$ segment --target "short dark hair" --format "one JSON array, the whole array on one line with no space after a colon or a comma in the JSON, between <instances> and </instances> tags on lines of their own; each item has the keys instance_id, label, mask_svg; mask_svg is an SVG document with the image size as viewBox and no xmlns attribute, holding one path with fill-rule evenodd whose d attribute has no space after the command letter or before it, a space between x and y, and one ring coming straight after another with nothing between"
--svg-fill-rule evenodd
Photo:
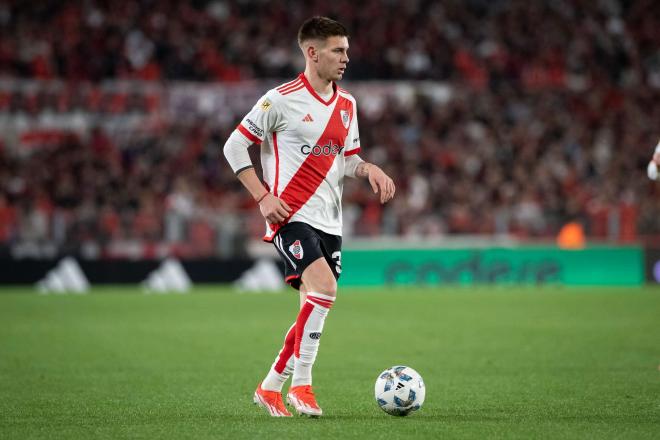
<instances>
[{"instance_id":1,"label":"short dark hair","mask_svg":"<svg viewBox=\"0 0 660 440\"><path fill-rule=\"evenodd\" d=\"M307 40L316 39L320 39L324 40L329 37L338 36L343 36L348 37L348 31L341 23L329 18L321 16L315 16L305 21L300 28L298 32L298 42L300 45Z\"/></svg>"}]
</instances>

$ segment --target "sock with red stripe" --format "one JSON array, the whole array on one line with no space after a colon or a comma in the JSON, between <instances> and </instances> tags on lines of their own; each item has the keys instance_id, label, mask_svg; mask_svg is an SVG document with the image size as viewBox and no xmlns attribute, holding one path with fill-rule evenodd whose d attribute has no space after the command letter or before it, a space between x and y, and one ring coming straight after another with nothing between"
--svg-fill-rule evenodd
<instances>
[{"instance_id":1,"label":"sock with red stripe","mask_svg":"<svg viewBox=\"0 0 660 440\"><path fill-rule=\"evenodd\" d=\"M265 379L262 381L261 388L265 390L281 392L283 386L294 370L294 359L293 354L294 348L296 323L294 322L287 332L283 346L271 367Z\"/></svg>"},{"instance_id":2,"label":"sock with red stripe","mask_svg":"<svg viewBox=\"0 0 660 440\"><path fill-rule=\"evenodd\" d=\"M316 358L325 319L334 301L335 297L313 292L308 292L305 302L299 313L296 323L295 334L294 357L295 367L293 373L292 386L311 385L312 381L312 368Z\"/></svg>"}]
</instances>

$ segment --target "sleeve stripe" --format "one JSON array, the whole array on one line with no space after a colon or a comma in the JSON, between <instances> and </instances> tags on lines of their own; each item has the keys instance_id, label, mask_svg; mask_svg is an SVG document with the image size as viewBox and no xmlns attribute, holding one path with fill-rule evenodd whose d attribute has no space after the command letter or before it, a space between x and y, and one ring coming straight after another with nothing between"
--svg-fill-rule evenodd
<instances>
[{"instance_id":1,"label":"sleeve stripe","mask_svg":"<svg viewBox=\"0 0 660 440\"><path fill-rule=\"evenodd\" d=\"M293 88L285 90L286 91L280 92L283 96L284 96L294 92L302 89L305 87L304 84L302 84Z\"/></svg>"},{"instance_id":2,"label":"sleeve stripe","mask_svg":"<svg viewBox=\"0 0 660 440\"><path fill-rule=\"evenodd\" d=\"M285 89L295 85L302 81L299 79L301 78L296 78L295 80L291 81L280 86L276 88L276 90L281 91Z\"/></svg>"},{"instance_id":3,"label":"sleeve stripe","mask_svg":"<svg viewBox=\"0 0 660 440\"><path fill-rule=\"evenodd\" d=\"M360 152L360 147L358 147L358 148L350 150L351 151L346 151L344 155L346 158L346 156L350 156L356 154Z\"/></svg>"},{"instance_id":4,"label":"sleeve stripe","mask_svg":"<svg viewBox=\"0 0 660 440\"><path fill-rule=\"evenodd\" d=\"M238 131L242 134L249 140L255 143L255 144L259 144L263 142L261 140L253 134L248 131L241 123L237 127Z\"/></svg>"},{"instance_id":5,"label":"sleeve stripe","mask_svg":"<svg viewBox=\"0 0 660 440\"><path fill-rule=\"evenodd\" d=\"M301 82L300 79L297 79L297 80L277 88L276 90L281 93L285 92L289 89L295 88L297 86L302 84L302 80Z\"/></svg>"}]
</instances>

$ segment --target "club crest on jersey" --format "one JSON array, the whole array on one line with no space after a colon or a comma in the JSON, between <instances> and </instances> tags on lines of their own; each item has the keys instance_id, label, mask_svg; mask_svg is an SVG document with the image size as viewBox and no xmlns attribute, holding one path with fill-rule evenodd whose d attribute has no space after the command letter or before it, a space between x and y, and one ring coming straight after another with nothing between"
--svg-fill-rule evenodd
<instances>
[{"instance_id":1,"label":"club crest on jersey","mask_svg":"<svg viewBox=\"0 0 660 440\"><path fill-rule=\"evenodd\" d=\"M293 244L288 247L289 251L296 259L301 260L303 257L303 248L302 248L300 240L296 240Z\"/></svg>"},{"instance_id":2,"label":"club crest on jersey","mask_svg":"<svg viewBox=\"0 0 660 440\"><path fill-rule=\"evenodd\" d=\"M262 111L267 111L271 108L271 104L269 100L267 99L265 99L262 103L260 107Z\"/></svg>"},{"instance_id":3,"label":"club crest on jersey","mask_svg":"<svg viewBox=\"0 0 660 440\"><path fill-rule=\"evenodd\" d=\"M343 126L346 128L348 128L350 120L350 116L348 111L344 110L340 110L340 114Z\"/></svg>"}]
</instances>

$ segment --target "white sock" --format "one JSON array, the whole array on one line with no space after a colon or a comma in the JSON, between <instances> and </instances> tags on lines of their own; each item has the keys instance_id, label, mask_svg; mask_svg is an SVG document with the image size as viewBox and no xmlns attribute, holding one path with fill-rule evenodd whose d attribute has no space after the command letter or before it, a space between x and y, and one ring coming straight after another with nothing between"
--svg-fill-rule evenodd
<instances>
[{"instance_id":1,"label":"white sock","mask_svg":"<svg viewBox=\"0 0 660 440\"><path fill-rule=\"evenodd\" d=\"M294 322L287 332L282 349L281 349L264 380L262 381L261 388L265 390L281 392L284 384L294 370L294 363L293 354L295 339L295 329L296 323Z\"/></svg>"},{"instance_id":2,"label":"white sock","mask_svg":"<svg viewBox=\"0 0 660 440\"><path fill-rule=\"evenodd\" d=\"M293 373L292 386L308 385L312 385L312 368L317 355L325 319L334 301L335 297L313 292L308 292L305 303L301 309L296 322L296 336L294 348L295 367Z\"/></svg>"}]
</instances>

